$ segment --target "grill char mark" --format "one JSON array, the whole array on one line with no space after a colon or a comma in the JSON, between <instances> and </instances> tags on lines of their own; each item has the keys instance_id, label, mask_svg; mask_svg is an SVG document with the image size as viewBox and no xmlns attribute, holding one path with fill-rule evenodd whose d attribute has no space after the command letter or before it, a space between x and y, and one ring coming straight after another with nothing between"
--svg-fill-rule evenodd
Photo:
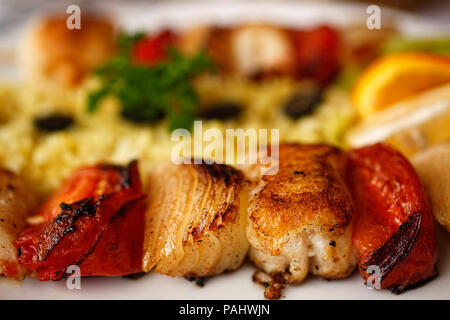
<instances>
[{"instance_id":1,"label":"grill char mark","mask_svg":"<svg viewBox=\"0 0 450 320\"><path fill-rule=\"evenodd\" d=\"M387 278L394 267L403 261L408 257L421 233L422 216L419 211L410 216L386 242L380 247L372 252L365 262L363 264L361 268L365 271L369 266L374 265L379 266L381 273L381 281ZM402 287L397 287L393 290L397 292L401 292L406 288Z\"/></svg>"},{"instance_id":2,"label":"grill char mark","mask_svg":"<svg viewBox=\"0 0 450 320\"><path fill-rule=\"evenodd\" d=\"M236 189L234 193L235 198L239 196L240 189L244 180L243 174L239 171L231 167L224 164L219 164L215 163L211 164L202 163L200 164L195 164L194 167L198 173L211 179L213 184L223 183L227 189L235 187ZM206 220L209 214L204 214L204 220L197 226L193 228L192 233L195 240L197 240L202 237L204 231L209 229L214 230L220 229L228 223L232 222L238 217L238 208L230 203L226 204L228 205L222 207L221 209L214 213L214 217L210 223L206 223Z\"/></svg>"}]
</instances>

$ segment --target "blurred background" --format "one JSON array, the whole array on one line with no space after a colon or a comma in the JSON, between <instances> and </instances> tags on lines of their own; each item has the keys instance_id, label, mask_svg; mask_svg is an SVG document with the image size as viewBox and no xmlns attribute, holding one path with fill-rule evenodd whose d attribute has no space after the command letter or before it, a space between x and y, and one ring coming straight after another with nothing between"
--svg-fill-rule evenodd
<instances>
[{"instance_id":1,"label":"blurred background","mask_svg":"<svg viewBox=\"0 0 450 320\"><path fill-rule=\"evenodd\" d=\"M0 0L0 30L9 24L17 22L27 17L37 11L45 10L54 6L65 2L71 4L80 4L83 6L89 6L110 7L116 5L122 5L125 3L131 5L144 2L149 3L155 3L168 2L164 0L82 0L62 1L42 0ZM450 0L380 0L382 1L372 0L368 1L364 0L340 0L339 2L350 2L374 4L399 8L414 14L445 22L450 20ZM317 0L313 1L309 0L309 2L338 2L333 0ZM294 2L301 2L304 0L287 0ZM256 3L265 0L252 0ZM184 3L192 0L183 0ZM209 0L212 1L221 1L219 0Z\"/></svg>"},{"instance_id":2,"label":"blurred background","mask_svg":"<svg viewBox=\"0 0 450 320\"><path fill-rule=\"evenodd\" d=\"M13 72L9 70L16 54L10 50L18 46L22 32L29 22L38 14L42 14L65 11L66 7L72 4L77 4L84 10L86 9L113 15L121 26L125 26L129 29L138 29L148 26L168 23L165 16L153 17L151 21L147 18L139 20L136 16L151 9L153 5L171 5L171 8L176 8L177 3L188 6L190 2L199 2L199 0L67 0L0 0L0 76L5 73L9 75ZM244 2L251 5L255 4L255 17L258 9L258 3L268 2L275 5L285 2L299 4L303 3L324 4L328 3L332 6L342 2L344 6L361 5L360 16L365 17L365 5L377 4L382 8L392 8L407 13L406 17L411 18L413 28L417 18L424 21L428 26L434 25L433 33L441 33L448 34L450 29L450 0L371 0L367 1L361 0L288 0L273 1L267 0L237 0L233 1L221 0L200 0L209 4L217 2L223 7L229 8L236 4ZM338 12L339 20L346 22L350 18L343 12ZM176 20L171 22L178 22L183 19L182 13L178 11ZM382 20L396 23L398 18ZM430 30L424 30L425 35L429 34ZM384 13L384 17L389 15Z\"/></svg>"}]
</instances>

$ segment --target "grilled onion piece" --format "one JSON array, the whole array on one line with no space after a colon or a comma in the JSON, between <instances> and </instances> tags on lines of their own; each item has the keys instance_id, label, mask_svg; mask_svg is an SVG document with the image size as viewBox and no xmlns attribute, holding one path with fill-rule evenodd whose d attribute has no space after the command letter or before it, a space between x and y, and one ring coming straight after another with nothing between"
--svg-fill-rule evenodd
<instances>
[{"instance_id":1,"label":"grilled onion piece","mask_svg":"<svg viewBox=\"0 0 450 320\"><path fill-rule=\"evenodd\" d=\"M144 248L143 271L153 271L172 276L202 277L219 274L227 270L232 270L238 268L242 262L248 250L248 243L245 236L245 225L247 205L247 195L243 174L227 165L185 164L177 165L170 163L159 166L150 175L148 186L149 202L146 214L146 226Z\"/></svg>"},{"instance_id":2,"label":"grilled onion piece","mask_svg":"<svg viewBox=\"0 0 450 320\"><path fill-rule=\"evenodd\" d=\"M353 210L352 198L343 180L345 165L345 154L338 149L327 146L304 146L292 144L293 145L281 145L279 151L279 171L273 175L265 175L258 178L255 192L249 203L249 212L247 228L247 235L250 245L250 259L260 268L282 283L299 283L304 280L309 272L327 279L343 278L349 275L356 266L357 258L351 243Z\"/></svg>"},{"instance_id":3,"label":"grilled onion piece","mask_svg":"<svg viewBox=\"0 0 450 320\"><path fill-rule=\"evenodd\" d=\"M21 279L25 276L26 269L18 265L18 252L13 242L17 236L26 226L26 217L34 207L36 200L33 195L20 178L8 171L0 169L0 275L4 275L10 278Z\"/></svg>"},{"instance_id":4,"label":"grilled onion piece","mask_svg":"<svg viewBox=\"0 0 450 320\"><path fill-rule=\"evenodd\" d=\"M415 155L411 160L428 195L433 213L437 221L450 233L450 172L448 169L450 162L450 141L446 141L426 149Z\"/></svg>"}]
</instances>

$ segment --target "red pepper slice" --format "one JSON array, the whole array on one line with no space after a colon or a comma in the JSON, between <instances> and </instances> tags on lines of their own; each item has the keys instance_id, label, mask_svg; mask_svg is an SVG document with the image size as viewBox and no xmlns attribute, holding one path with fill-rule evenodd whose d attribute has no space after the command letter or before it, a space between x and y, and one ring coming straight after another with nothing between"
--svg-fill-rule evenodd
<instances>
[{"instance_id":1,"label":"red pepper slice","mask_svg":"<svg viewBox=\"0 0 450 320\"><path fill-rule=\"evenodd\" d=\"M364 279L369 279L368 267L372 265L380 267L381 288L390 288L395 294L415 286L433 277L436 273L437 245L432 215L419 179L415 171L407 159L394 149L383 144L376 144L371 146L349 151L349 160L347 174L347 181L354 199L356 212L352 239L353 243L361 258L359 266L360 272Z\"/></svg>"},{"instance_id":2,"label":"red pepper slice","mask_svg":"<svg viewBox=\"0 0 450 320\"><path fill-rule=\"evenodd\" d=\"M167 58L167 51L170 46L174 45L176 37L175 37L174 33L168 30L166 30L154 35L150 35L138 41L134 46L132 50L132 59L136 64L147 65L152 65L161 61Z\"/></svg>"},{"instance_id":3,"label":"red pepper slice","mask_svg":"<svg viewBox=\"0 0 450 320\"><path fill-rule=\"evenodd\" d=\"M40 225L26 229L16 240L16 245L20 254L19 263L38 274L40 280L57 280L67 275L66 270L69 265L78 265L83 276L92 275L115 276L141 272L142 247L144 231L145 194L143 194L136 161L132 161L128 167L106 165L99 165L78 170L68 179L60 190L54 194L36 213L44 217L45 222Z\"/></svg>"}]
</instances>

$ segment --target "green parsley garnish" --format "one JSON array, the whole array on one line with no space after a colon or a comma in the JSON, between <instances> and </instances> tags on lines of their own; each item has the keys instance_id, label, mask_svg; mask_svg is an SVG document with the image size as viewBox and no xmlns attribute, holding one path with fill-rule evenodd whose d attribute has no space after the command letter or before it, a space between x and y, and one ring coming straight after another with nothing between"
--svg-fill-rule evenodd
<instances>
[{"instance_id":1,"label":"green parsley garnish","mask_svg":"<svg viewBox=\"0 0 450 320\"><path fill-rule=\"evenodd\" d=\"M137 65L132 62L131 51L133 44L144 36L143 32L131 35L121 34L118 39L119 53L113 58L95 71L95 75L101 80L101 87L95 91L89 93L87 106L88 112L93 112L98 107L101 100L107 96L115 96L121 102L122 110L122 116L136 122L155 122L167 116L170 131L179 128L191 129L196 113L196 108L198 104L198 98L190 82L194 75L213 69L213 64L203 51L191 57L184 56L174 49L168 49L168 58L162 62L151 66Z\"/></svg>"}]
</instances>

